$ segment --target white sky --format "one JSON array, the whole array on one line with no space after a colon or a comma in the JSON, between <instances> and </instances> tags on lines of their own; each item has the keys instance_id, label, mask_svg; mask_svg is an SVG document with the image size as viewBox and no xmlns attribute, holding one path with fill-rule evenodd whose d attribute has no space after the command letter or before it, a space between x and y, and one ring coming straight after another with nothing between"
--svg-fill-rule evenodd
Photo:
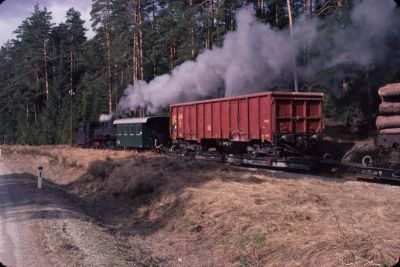
<instances>
[{"instance_id":1,"label":"white sky","mask_svg":"<svg viewBox=\"0 0 400 267\"><path fill-rule=\"evenodd\" d=\"M38 3L41 9L46 6L48 10L52 12L53 22L57 24L65 21L66 12L69 8L73 7L81 12L82 19L85 20L85 28L88 29L86 37L91 38L94 34L91 27L90 15L91 7L91 0L33 0L35 1L27 0L5 0L0 6L0 45L4 44L8 40L15 38L15 36L12 32L17 29L21 22L31 15L35 4Z\"/></svg>"}]
</instances>

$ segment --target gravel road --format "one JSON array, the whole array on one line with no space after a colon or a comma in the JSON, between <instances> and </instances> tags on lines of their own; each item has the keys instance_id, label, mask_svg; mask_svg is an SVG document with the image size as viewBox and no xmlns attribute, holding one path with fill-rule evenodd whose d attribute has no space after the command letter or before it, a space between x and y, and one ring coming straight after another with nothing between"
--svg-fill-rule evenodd
<instances>
[{"instance_id":1,"label":"gravel road","mask_svg":"<svg viewBox=\"0 0 400 267\"><path fill-rule=\"evenodd\" d=\"M0 262L6 266L115 266L144 266L154 265L149 255L141 249L130 247L121 240L118 240L92 219L80 211L69 197L60 190L48 183L44 183L44 189L37 189L35 178L28 174L20 174L10 173L0 158Z\"/></svg>"}]
</instances>

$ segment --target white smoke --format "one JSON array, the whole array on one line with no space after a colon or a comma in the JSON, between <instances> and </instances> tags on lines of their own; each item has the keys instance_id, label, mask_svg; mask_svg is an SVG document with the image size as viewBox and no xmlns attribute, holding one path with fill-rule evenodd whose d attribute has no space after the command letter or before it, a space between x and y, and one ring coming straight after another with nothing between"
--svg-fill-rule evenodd
<instances>
[{"instance_id":1,"label":"white smoke","mask_svg":"<svg viewBox=\"0 0 400 267\"><path fill-rule=\"evenodd\" d=\"M109 121L113 118L114 114L112 113L110 114L101 114L99 118L100 123L101 122L105 122Z\"/></svg>"},{"instance_id":2,"label":"white smoke","mask_svg":"<svg viewBox=\"0 0 400 267\"><path fill-rule=\"evenodd\" d=\"M211 50L205 50L193 61L187 61L175 68L172 73L159 76L148 83L144 81L139 81L133 86L129 86L125 91L125 95L119 103L119 110L133 110L139 107L147 107L149 111L155 111L177 101L192 100L207 96L214 95L219 88L225 87L226 95L234 95L240 93L243 89L252 90L258 90L269 86L271 81L279 77L290 68L293 50L290 41L289 35L272 29L270 26L256 21L249 8L239 10L237 17L237 30L226 35L222 48L215 47Z\"/></svg>"},{"instance_id":3,"label":"white smoke","mask_svg":"<svg viewBox=\"0 0 400 267\"><path fill-rule=\"evenodd\" d=\"M363 1L358 1L351 13L351 23L345 28L330 35L330 34L323 31L319 33L319 37L314 40L314 46L330 58L323 57L314 59L315 62L324 67L332 67L341 64L347 64L351 63L366 67L375 62L377 58L382 57L387 48L385 38L392 27L399 27L398 20L394 11L396 6L394 2L390 0L384 0L380 1L372 0L365 0Z\"/></svg>"},{"instance_id":4,"label":"white smoke","mask_svg":"<svg viewBox=\"0 0 400 267\"><path fill-rule=\"evenodd\" d=\"M353 63L365 66L370 64L385 51L384 40L388 29L393 26L394 4L391 0L378 1L374 0L366 0L357 4L351 13L352 25L331 35L327 42L325 37L326 33L317 31L321 26L321 21L314 19L297 21L294 30L295 35L292 41L287 30L280 30L272 29L270 25L258 22L249 8L243 8L237 12L237 30L226 34L222 47L214 47L210 50L206 49L193 61L187 61L173 69L171 74L160 75L149 82L139 81L127 88L118 106L119 111L135 110L139 107L146 107L148 111L154 112L173 103L198 99L217 95L219 89L224 89L225 95L229 96L258 91L263 91L279 84L288 84L292 76L292 62L293 54L303 49L305 44L312 44L321 56L315 57L304 70L300 70L300 75L307 78L323 68L345 63Z\"/></svg>"}]
</instances>

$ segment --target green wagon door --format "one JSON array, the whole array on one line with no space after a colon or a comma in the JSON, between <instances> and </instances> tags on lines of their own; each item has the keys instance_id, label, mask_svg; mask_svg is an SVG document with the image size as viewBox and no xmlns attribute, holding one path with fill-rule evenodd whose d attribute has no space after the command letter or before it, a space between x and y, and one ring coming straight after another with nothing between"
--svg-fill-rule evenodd
<instances>
[{"instance_id":1,"label":"green wagon door","mask_svg":"<svg viewBox=\"0 0 400 267\"><path fill-rule=\"evenodd\" d=\"M143 147L143 124L131 124L130 127L130 135L128 147L139 147L139 148Z\"/></svg>"},{"instance_id":2,"label":"green wagon door","mask_svg":"<svg viewBox=\"0 0 400 267\"><path fill-rule=\"evenodd\" d=\"M117 146L121 147L134 148L139 148L143 147L143 124L137 123L128 123L124 124L119 124L117 127Z\"/></svg>"}]
</instances>

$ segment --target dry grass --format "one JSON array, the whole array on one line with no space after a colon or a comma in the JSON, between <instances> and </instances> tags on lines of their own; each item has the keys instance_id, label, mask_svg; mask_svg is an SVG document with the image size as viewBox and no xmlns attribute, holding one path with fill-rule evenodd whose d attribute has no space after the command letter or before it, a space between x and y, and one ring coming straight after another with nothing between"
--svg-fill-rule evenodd
<instances>
[{"instance_id":1,"label":"dry grass","mask_svg":"<svg viewBox=\"0 0 400 267\"><path fill-rule=\"evenodd\" d=\"M233 265L237 264L253 266L343 266L347 265L364 266L378 266L386 262L394 262L400 253L399 200L399 193L390 194L386 190L370 186L302 179L298 180L280 180L266 177L266 182L262 184L253 184L238 182L213 181L200 188L187 189L184 194L189 200L183 220L177 220L175 227L185 232L185 220L201 226L202 232L194 234L202 240L202 245L212 248L213 256L225 265Z\"/></svg>"},{"instance_id":2,"label":"dry grass","mask_svg":"<svg viewBox=\"0 0 400 267\"><path fill-rule=\"evenodd\" d=\"M61 173L70 169L79 170L81 174L70 178L72 182L68 190L96 209L100 217L115 230L128 235L131 243L149 246L154 257L162 259L165 266L283 266L381 266L395 262L400 254L400 188L372 184L333 180L310 179L308 175L276 174L264 171L253 171L205 162L171 158L151 153L137 155L133 152L84 150L65 148L36 148L39 152L17 153L25 148L9 148L13 162L28 161L48 161L58 152L70 162L76 160L83 167L65 167L59 157L55 163L53 180L63 184L66 180ZM43 151L50 155L34 156Z\"/></svg>"},{"instance_id":3,"label":"dry grass","mask_svg":"<svg viewBox=\"0 0 400 267\"><path fill-rule=\"evenodd\" d=\"M130 151L118 151L102 150L88 149L72 148L69 146L40 146L36 147L26 146L0 146L4 155L12 158L16 166L22 167L22 170L31 173L36 173L37 167L41 166L44 167L46 177L50 178L54 178L56 183L63 184L67 184L73 182L84 174L85 174L90 164L94 161L99 161L107 159L118 160L132 157L137 153Z\"/></svg>"}]
</instances>

